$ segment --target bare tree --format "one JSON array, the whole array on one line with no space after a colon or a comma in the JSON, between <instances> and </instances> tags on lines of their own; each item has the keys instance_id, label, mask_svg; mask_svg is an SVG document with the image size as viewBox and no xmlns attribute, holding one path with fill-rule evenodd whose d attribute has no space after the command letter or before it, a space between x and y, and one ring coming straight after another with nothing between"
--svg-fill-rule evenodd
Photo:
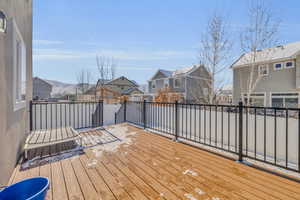
<instances>
[{"instance_id":1,"label":"bare tree","mask_svg":"<svg viewBox=\"0 0 300 200\"><path fill-rule=\"evenodd\" d=\"M81 69L77 74L77 87L79 90L81 94L83 94L89 89L92 77L92 75L90 71L86 69Z\"/></svg>"},{"instance_id":2,"label":"bare tree","mask_svg":"<svg viewBox=\"0 0 300 200\"><path fill-rule=\"evenodd\" d=\"M259 70L257 64L258 61L263 58L265 59L272 56L272 52L273 50L269 47L275 46L277 42L278 29L280 24L279 20L274 18L270 9L266 6L265 6L263 1L255 1L254 4L250 5L248 12L249 18L249 24L242 30L240 39L241 43L241 49L244 53L241 59L244 59L241 61L250 65L249 78L241 89L244 90L244 94L241 91L241 95L246 95L247 100L248 98L247 104L250 104L250 99L251 95L254 91L258 83L263 77L259 74ZM242 78L241 72L244 70L240 69L240 78ZM244 101L243 96L240 97Z\"/></svg>"},{"instance_id":3,"label":"bare tree","mask_svg":"<svg viewBox=\"0 0 300 200\"><path fill-rule=\"evenodd\" d=\"M111 58L103 56L96 56L97 67L98 69L100 78L99 79L100 82L98 83L101 85L106 84L104 83L108 80L114 79L115 78L116 70L116 66L117 66L114 58L112 56Z\"/></svg>"},{"instance_id":4,"label":"bare tree","mask_svg":"<svg viewBox=\"0 0 300 200\"><path fill-rule=\"evenodd\" d=\"M232 43L230 39L229 35L227 31L227 25L223 16L216 14L214 14L208 21L206 29L202 36L200 46L200 64L203 64L209 73L210 77L205 85L208 85L204 89L209 89L206 91L201 91L205 96L207 103L212 103L216 101L216 97L225 81L224 76L221 75L227 67L227 62L231 52ZM201 85L197 86L196 90L203 90L203 83Z\"/></svg>"}]
</instances>

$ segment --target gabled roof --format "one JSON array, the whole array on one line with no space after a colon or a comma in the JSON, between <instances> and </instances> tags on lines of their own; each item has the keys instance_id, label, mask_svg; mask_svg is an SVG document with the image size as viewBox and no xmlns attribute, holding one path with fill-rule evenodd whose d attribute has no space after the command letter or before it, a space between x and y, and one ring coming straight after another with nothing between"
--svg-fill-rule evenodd
<instances>
[{"instance_id":1,"label":"gabled roof","mask_svg":"<svg viewBox=\"0 0 300 200\"><path fill-rule=\"evenodd\" d=\"M127 77L123 76L120 77L116 78L109 81L105 83L106 85L113 84L114 84L114 82L120 79L125 79L137 87L140 85L136 84L138 83L132 80L129 80Z\"/></svg>"},{"instance_id":2,"label":"gabled roof","mask_svg":"<svg viewBox=\"0 0 300 200\"><path fill-rule=\"evenodd\" d=\"M137 91L141 93L144 93L142 91L137 88L129 88L127 89L122 91L122 95L130 95L133 91Z\"/></svg>"},{"instance_id":3,"label":"gabled roof","mask_svg":"<svg viewBox=\"0 0 300 200\"><path fill-rule=\"evenodd\" d=\"M173 72L171 71L160 69L159 68L159 72L160 72L166 76L167 77L171 76Z\"/></svg>"},{"instance_id":4,"label":"gabled roof","mask_svg":"<svg viewBox=\"0 0 300 200\"><path fill-rule=\"evenodd\" d=\"M159 73L163 74L165 77L165 78L173 76L172 75L173 71L166 70L160 69L159 68L156 72L150 79L151 80Z\"/></svg>"},{"instance_id":5,"label":"gabled roof","mask_svg":"<svg viewBox=\"0 0 300 200\"><path fill-rule=\"evenodd\" d=\"M174 70L176 71L171 71L159 69L150 80L152 80L158 73L162 73L165 77L166 78L178 76L182 75L186 75L192 72L200 67L205 67L202 65L192 65L194 66L185 67L180 69Z\"/></svg>"},{"instance_id":6,"label":"gabled roof","mask_svg":"<svg viewBox=\"0 0 300 200\"><path fill-rule=\"evenodd\" d=\"M258 51L256 55L255 61L253 61L254 56L254 52L249 52L242 55L238 60L233 63L231 67L236 67L245 66L251 63L263 63L273 61L277 61L287 59L291 59L295 58L296 55L300 53L300 42L293 42L295 43L291 43L274 47L273 48L269 48Z\"/></svg>"},{"instance_id":7,"label":"gabled roof","mask_svg":"<svg viewBox=\"0 0 300 200\"><path fill-rule=\"evenodd\" d=\"M45 83L52 88L54 86L52 84L45 80L38 77L33 77L33 80L39 80Z\"/></svg>"},{"instance_id":8,"label":"gabled roof","mask_svg":"<svg viewBox=\"0 0 300 200\"><path fill-rule=\"evenodd\" d=\"M192 66L186 67L179 69L175 70L172 74L172 76L177 76L186 74L191 73L195 69L201 66L199 65L194 65Z\"/></svg>"}]
</instances>

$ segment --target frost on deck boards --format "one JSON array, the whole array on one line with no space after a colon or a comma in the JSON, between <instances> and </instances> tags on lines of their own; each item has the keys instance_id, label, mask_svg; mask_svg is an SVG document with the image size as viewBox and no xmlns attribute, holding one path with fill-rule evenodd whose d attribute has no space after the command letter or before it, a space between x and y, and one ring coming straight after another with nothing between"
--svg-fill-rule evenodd
<instances>
[{"instance_id":1,"label":"frost on deck boards","mask_svg":"<svg viewBox=\"0 0 300 200\"><path fill-rule=\"evenodd\" d=\"M34 167L23 171L17 166L10 180L10 184L29 177L38 176L46 176L51 180L51 186L46 199L62 200L69 199L75 200L80 199L116 199L120 200L131 199L139 200L148 199L176 199L199 200L244 199L280 199L284 200L295 199L300 199L300 184L241 164L210 153L181 143L177 143L163 137L126 124L121 124L107 128L121 140L103 145L98 145L84 150L84 154L76 155L66 159ZM85 135L92 137L94 133L89 133ZM54 151L58 148L63 149L67 147L56 147Z\"/></svg>"}]
</instances>

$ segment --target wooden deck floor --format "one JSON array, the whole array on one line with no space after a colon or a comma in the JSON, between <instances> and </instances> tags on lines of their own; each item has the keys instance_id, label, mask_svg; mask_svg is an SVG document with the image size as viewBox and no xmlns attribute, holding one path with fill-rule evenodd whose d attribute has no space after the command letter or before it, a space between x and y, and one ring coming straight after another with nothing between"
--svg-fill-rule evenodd
<instances>
[{"instance_id":1,"label":"wooden deck floor","mask_svg":"<svg viewBox=\"0 0 300 200\"><path fill-rule=\"evenodd\" d=\"M26 170L20 171L20 166L17 166L11 178L10 184L28 177L39 176L47 176L51 182L51 187L48 193L48 199L61 200L70 199L74 200L83 199L115 199L121 200L132 199L138 200L151 199L176 199L199 200L244 199L263 199L267 200L278 199L285 200L300 199L300 184L247 166L190 146L174 142L165 138L128 125L123 124L112 128L112 132L117 131L125 131L128 136L125 142L114 142L103 148L99 145L85 150L84 154L42 165ZM119 146L117 150L111 144Z\"/></svg>"}]
</instances>

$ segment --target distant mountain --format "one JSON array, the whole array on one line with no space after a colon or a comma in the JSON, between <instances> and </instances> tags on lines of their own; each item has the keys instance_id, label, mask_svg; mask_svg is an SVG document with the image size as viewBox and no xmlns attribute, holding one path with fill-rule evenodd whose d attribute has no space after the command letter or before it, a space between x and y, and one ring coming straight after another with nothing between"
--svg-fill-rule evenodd
<instances>
[{"instance_id":1,"label":"distant mountain","mask_svg":"<svg viewBox=\"0 0 300 200\"><path fill-rule=\"evenodd\" d=\"M46 81L53 86L52 87L51 97L57 97L62 96L68 94L68 95L75 94L76 94L76 88L78 88L78 84L76 84L66 83L54 80L49 80L43 79ZM77 89L77 92L80 93L79 89ZM92 84L90 87L93 86Z\"/></svg>"}]
</instances>

